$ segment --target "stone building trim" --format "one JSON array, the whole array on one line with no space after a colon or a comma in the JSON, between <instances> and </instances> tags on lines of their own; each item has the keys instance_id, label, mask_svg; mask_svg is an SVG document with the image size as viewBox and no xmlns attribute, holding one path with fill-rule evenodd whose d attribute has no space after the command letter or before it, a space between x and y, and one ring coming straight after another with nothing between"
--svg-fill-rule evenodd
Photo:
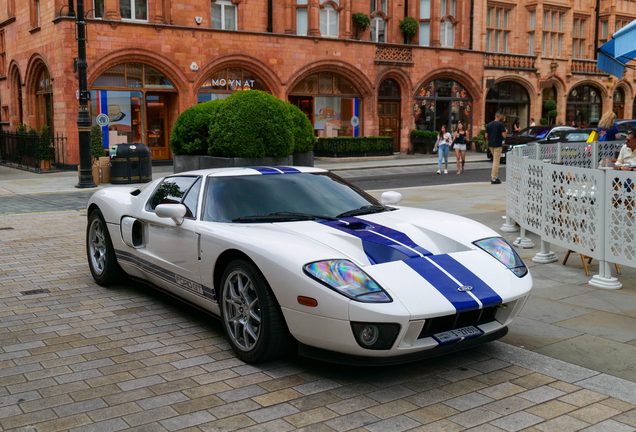
<instances>
[{"instance_id":1,"label":"stone building trim","mask_svg":"<svg viewBox=\"0 0 636 432\"><path fill-rule=\"evenodd\" d=\"M43 68L47 69L49 73L51 81L56 82L51 68L45 56L40 53L34 53L30 58L27 67L24 80L23 103L24 107L26 108L24 114L28 117L36 116L35 109L35 102L37 87L37 79L39 74ZM53 85L54 93L57 87Z\"/></svg>"},{"instance_id":2,"label":"stone building trim","mask_svg":"<svg viewBox=\"0 0 636 432\"><path fill-rule=\"evenodd\" d=\"M90 66L87 71L87 80L89 91L96 79L109 69L120 64L129 63L143 63L156 69L167 77L173 85L179 94L179 107L182 112L190 106L191 94L188 83L190 81L186 74L171 60L163 55L151 50L140 48L125 48L113 51L103 56Z\"/></svg>"},{"instance_id":3,"label":"stone building trim","mask_svg":"<svg viewBox=\"0 0 636 432\"><path fill-rule=\"evenodd\" d=\"M196 96L207 78L214 72L219 69L235 67L245 69L258 75L264 82L272 94L278 97L283 97L282 88L283 84L277 74L267 65L261 61L253 57L240 54L231 54L215 58L200 69L194 79L193 92L194 103L196 103Z\"/></svg>"}]
</instances>

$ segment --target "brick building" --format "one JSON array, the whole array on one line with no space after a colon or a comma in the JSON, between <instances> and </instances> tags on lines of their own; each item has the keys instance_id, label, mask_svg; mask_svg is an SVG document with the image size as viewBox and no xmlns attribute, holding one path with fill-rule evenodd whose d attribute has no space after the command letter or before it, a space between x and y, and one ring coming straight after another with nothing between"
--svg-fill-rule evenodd
<instances>
[{"instance_id":1,"label":"brick building","mask_svg":"<svg viewBox=\"0 0 636 432\"><path fill-rule=\"evenodd\" d=\"M153 159L169 159L168 136L178 114L197 102L226 96L237 90L262 89L300 106L311 118L318 135L394 135L396 151L406 151L411 129L438 129L443 123L453 127L460 120L475 135L499 108L510 123L518 117L522 127L547 116L543 100L556 100L558 116L552 122L586 124L612 108L623 118L633 118L636 76L630 69L620 81L596 70L593 49L636 16L635 0L602 0L596 13L596 0L100 0L85 0L87 13L88 86L91 91L91 112L95 123L99 117L107 143L144 142L152 148ZM44 123L68 137L67 146L57 154L59 164L78 164L76 43L74 19L68 16L74 0L0 0L0 120L4 129L15 129L21 122L39 129ZM418 34L406 45L398 24L408 15L418 22ZM355 12L371 15L371 26L358 39L352 17Z\"/></svg>"}]
</instances>

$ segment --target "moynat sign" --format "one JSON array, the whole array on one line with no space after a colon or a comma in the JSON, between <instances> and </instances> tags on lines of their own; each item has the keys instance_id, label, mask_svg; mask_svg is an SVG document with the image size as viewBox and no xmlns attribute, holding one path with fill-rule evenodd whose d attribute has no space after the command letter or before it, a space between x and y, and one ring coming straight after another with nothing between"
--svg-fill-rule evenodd
<instances>
[{"instance_id":1,"label":"moynat sign","mask_svg":"<svg viewBox=\"0 0 636 432\"><path fill-rule=\"evenodd\" d=\"M255 80L247 80L233 79L227 80L222 78L220 79L211 79L211 86L219 87L225 87L228 83L232 87L246 87L253 88Z\"/></svg>"}]
</instances>

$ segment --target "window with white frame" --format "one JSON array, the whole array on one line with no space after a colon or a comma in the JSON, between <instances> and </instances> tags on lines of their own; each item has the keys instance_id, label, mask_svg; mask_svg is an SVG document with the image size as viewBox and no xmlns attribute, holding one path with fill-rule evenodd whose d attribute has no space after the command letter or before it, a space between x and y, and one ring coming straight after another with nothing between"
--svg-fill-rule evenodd
<instances>
[{"instance_id":1,"label":"window with white frame","mask_svg":"<svg viewBox=\"0 0 636 432\"><path fill-rule=\"evenodd\" d=\"M237 7L228 0L217 0L212 3L212 29L231 30L236 30L237 26Z\"/></svg>"},{"instance_id":2,"label":"window with white frame","mask_svg":"<svg viewBox=\"0 0 636 432\"><path fill-rule=\"evenodd\" d=\"M544 10L543 25L542 52L544 57L561 58L562 54L564 13L556 11Z\"/></svg>"},{"instance_id":3,"label":"window with white frame","mask_svg":"<svg viewBox=\"0 0 636 432\"><path fill-rule=\"evenodd\" d=\"M104 10L104 0L93 0L93 17L96 18L103 18Z\"/></svg>"},{"instance_id":4,"label":"window with white frame","mask_svg":"<svg viewBox=\"0 0 636 432\"><path fill-rule=\"evenodd\" d=\"M120 13L122 19L132 20L147 21L148 19L148 9L147 0L119 0L120 6Z\"/></svg>"},{"instance_id":5,"label":"window with white frame","mask_svg":"<svg viewBox=\"0 0 636 432\"><path fill-rule=\"evenodd\" d=\"M387 0L371 0L370 9L370 14L375 17L371 20L370 27L370 40L373 42L386 42L386 22L381 15L377 14L377 12L382 12L386 16L388 9Z\"/></svg>"},{"instance_id":6,"label":"window with white frame","mask_svg":"<svg viewBox=\"0 0 636 432\"><path fill-rule=\"evenodd\" d=\"M534 55L535 43L536 18L536 11L530 11L529 14L528 44L528 55Z\"/></svg>"},{"instance_id":7,"label":"window with white frame","mask_svg":"<svg viewBox=\"0 0 636 432\"><path fill-rule=\"evenodd\" d=\"M440 25L440 43L442 47L454 47L455 29L455 25L453 22L456 12L456 0L441 0L440 15L443 20Z\"/></svg>"},{"instance_id":8,"label":"window with white frame","mask_svg":"<svg viewBox=\"0 0 636 432\"><path fill-rule=\"evenodd\" d=\"M487 42L486 40L487 51L496 52L508 53L509 51L508 43L510 35L509 22L511 10L497 7L489 7L487 10L486 22L487 20Z\"/></svg>"},{"instance_id":9,"label":"window with white frame","mask_svg":"<svg viewBox=\"0 0 636 432\"><path fill-rule=\"evenodd\" d=\"M335 9L331 4L327 4L321 7L320 12L320 29L322 37L338 37L339 33L339 11ZM322 0L320 4L325 4L327 0ZM338 4L338 1L334 0L330 0L337 4Z\"/></svg>"},{"instance_id":10,"label":"window with white frame","mask_svg":"<svg viewBox=\"0 0 636 432\"><path fill-rule=\"evenodd\" d=\"M572 54L573 58L582 59L586 58L585 47L585 37L586 19L574 19L573 24L573 47Z\"/></svg>"},{"instance_id":11,"label":"window with white frame","mask_svg":"<svg viewBox=\"0 0 636 432\"><path fill-rule=\"evenodd\" d=\"M430 36L431 0L420 0L419 23L419 46L430 46Z\"/></svg>"},{"instance_id":12,"label":"window with white frame","mask_svg":"<svg viewBox=\"0 0 636 432\"><path fill-rule=\"evenodd\" d=\"M296 35L308 35L308 0L296 0Z\"/></svg>"}]
</instances>

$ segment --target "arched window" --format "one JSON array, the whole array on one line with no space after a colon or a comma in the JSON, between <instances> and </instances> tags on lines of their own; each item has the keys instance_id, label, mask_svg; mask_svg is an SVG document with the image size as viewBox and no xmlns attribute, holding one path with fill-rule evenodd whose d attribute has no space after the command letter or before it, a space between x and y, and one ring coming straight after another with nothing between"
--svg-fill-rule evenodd
<instances>
[{"instance_id":1,"label":"arched window","mask_svg":"<svg viewBox=\"0 0 636 432\"><path fill-rule=\"evenodd\" d=\"M575 88L569 93L567 103L567 124L582 127L586 127L590 122L599 120L602 112L602 101L599 90L595 87L588 85L580 85Z\"/></svg>"},{"instance_id":2,"label":"arched window","mask_svg":"<svg viewBox=\"0 0 636 432\"><path fill-rule=\"evenodd\" d=\"M297 84L290 93L289 102L299 107L309 118L313 124L316 135L321 136L362 136L363 117L362 113L363 105L363 100L358 90L353 84L343 77L334 73L321 72L307 77Z\"/></svg>"},{"instance_id":3,"label":"arched window","mask_svg":"<svg viewBox=\"0 0 636 432\"><path fill-rule=\"evenodd\" d=\"M451 79L439 78L424 85L416 92L413 108L416 126L420 130L439 131L442 125L446 125L448 130L455 130L458 122L461 122L470 135L472 128L472 107L473 101L470 94L463 85Z\"/></svg>"},{"instance_id":4,"label":"arched window","mask_svg":"<svg viewBox=\"0 0 636 432\"><path fill-rule=\"evenodd\" d=\"M114 67L104 72L94 83L91 88L91 112L93 123L101 128L104 147L108 148L120 143L143 143L150 147L153 159L170 159L170 152L168 146L169 130L178 113L177 94L171 81L155 68L139 63L126 63Z\"/></svg>"},{"instance_id":5,"label":"arched window","mask_svg":"<svg viewBox=\"0 0 636 432\"><path fill-rule=\"evenodd\" d=\"M238 91L251 90L261 90L269 93L269 89L257 75L247 70L240 68L224 68L211 74L201 87L198 94L198 103L216 99L225 99L231 94Z\"/></svg>"},{"instance_id":6,"label":"arched window","mask_svg":"<svg viewBox=\"0 0 636 432\"><path fill-rule=\"evenodd\" d=\"M372 18L370 25L370 41L381 43L387 41L386 36L387 23L385 19L388 9L387 0L371 0L371 6L370 11Z\"/></svg>"},{"instance_id":7,"label":"arched window","mask_svg":"<svg viewBox=\"0 0 636 432\"><path fill-rule=\"evenodd\" d=\"M494 116L497 111L501 112L504 116L504 121L509 131L513 131L513 124L519 118L519 125L521 129L528 127L530 115L530 98L526 89L521 85L512 81L504 81L497 84L489 90L486 99L486 124L495 119Z\"/></svg>"},{"instance_id":8,"label":"arched window","mask_svg":"<svg viewBox=\"0 0 636 432\"><path fill-rule=\"evenodd\" d=\"M454 47L455 30L455 26L450 19L446 19L441 23L440 28L440 40L441 46L446 47Z\"/></svg>"},{"instance_id":9,"label":"arched window","mask_svg":"<svg viewBox=\"0 0 636 432\"><path fill-rule=\"evenodd\" d=\"M320 30L323 37L339 37L339 11L335 9L331 4L324 4L328 1L332 1L337 4L339 4L339 0L321 0L320 19Z\"/></svg>"}]
</instances>

